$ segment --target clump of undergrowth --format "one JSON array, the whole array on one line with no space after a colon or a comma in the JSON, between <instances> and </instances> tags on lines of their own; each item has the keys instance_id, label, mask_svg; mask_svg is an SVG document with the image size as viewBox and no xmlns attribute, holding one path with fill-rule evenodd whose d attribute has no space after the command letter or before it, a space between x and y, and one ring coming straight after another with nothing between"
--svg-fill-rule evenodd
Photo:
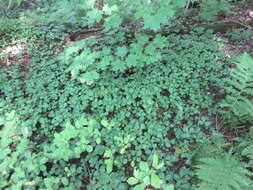
<instances>
[{"instance_id":1,"label":"clump of undergrowth","mask_svg":"<svg viewBox=\"0 0 253 190\"><path fill-rule=\"evenodd\" d=\"M32 49L33 56L30 68L31 75L24 80L20 80L17 72L7 74L8 80L1 84L2 112L14 110L19 114L20 121L25 122L29 128L29 144L37 148L37 152L29 153L33 155L35 160L39 157L42 161L30 180L35 182L32 187L47 188L80 188L86 186L90 189L113 189L119 186L123 189L128 189L130 185L125 182L132 175L133 170L138 170L139 163L151 161L154 155L159 155L159 159L165 165L154 171L155 178L159 181L160 187L175 183L176 188L187 189L195 187L190 182L195 173L186 166L192 155L191 149L196 142L202 142L204 138L204 130L212 131L212 123L208 118L216 109L209 109L215 100L210 88L218 88L223 85L223 55L218 51L210 33L204 34L197 30L196 33L182 36L174 35L162 39L164 44L159 59L155 59L152 64L145 65L141 67L127 67L122 70L112 70L109 64L107 68L101 70L96 66L101 60L94 60L94 67L89 68L95 70L99 74L99 78L89 83L73 79L69 67L77 59L73 45L73 53L65 54L65 62L62 57L55 57L53 51L39 51L35 48ZM80 57L88 49L83 47L78 49ZM117 47L109 37L105 43L112 44L111 48ZM29 175L29 170L24 169L22 177ZM128 54L120 54L121 59L126 59ZM13 176L12 171L6 176ZM41 59L42 52L46 57ZM143 54L147 59L151 56ZM69 125L65 122L70 119ZM18 164L22 160L17 159ZM38 179L36 172L40 174Z\"/></svg>"},{"instance_id":2,"label":"clump of undergrowth","mask_svg":"<svg viewBox=\"0 0 253 190\"><path fill-rule=\"evenodd\" d=\"M3 153L0 157L0 187L4 189L84 189L95 190L100 189L111 190L115 189L126 190L130 189L143 190L148 187L165 190L179 189L186 190L200 188L250 188L249 178L251 174L248 170L253 166L245 166L241 163L251 164L250 137L244 141L238 139L236 146L242 148L243 152L231 151L232 144L226 142L221 138L212 139L217 130L217 115L226 112L236 114L234 107L223 106L222 113L219 98L227 93L227 99L235 98L241 90L237 83L248 83L232 75L233 79L228 81L229 71L227 61L213 38L212 32L197 28L185 35L177 31L168 35L157 34L158 30L184 6L185 1L173 1L145 2L145 12L139 1L132 4L123 1L118 8L109 6L105 9L93 9L93 4L82 7L83 3L79 0L52 3L52 7L36 10L45 17L33 26L30 33L25 33L30 62L29 69L22 72L18 64L0 69L0 131L0 149ZM87 22L81 26L90 26L103 20L105 30L95 37L72 43L59 55L60 50L65 48L66 28L60 22L72 26L85 17ZM47 20L50 15L43 15L49 10L57 10L53 16L57 17L57 21ZM243 65L231 71L235 73L242 71L246 73ZM246 84L247 93L242 94L248 98L251 91ZM133 32L125 23L136 25ZM122 15L126 7L129 9L128 15ZM216 181L219 174L225 181ZM227 84L234 87L226 89L222 90ZM215 18L222 10L214 12ZM74 13L68 16L67 11ZM130 19L125 17L134 14ZM59 10L54 5L60 5Z\"/></svg>"}]
</instances>

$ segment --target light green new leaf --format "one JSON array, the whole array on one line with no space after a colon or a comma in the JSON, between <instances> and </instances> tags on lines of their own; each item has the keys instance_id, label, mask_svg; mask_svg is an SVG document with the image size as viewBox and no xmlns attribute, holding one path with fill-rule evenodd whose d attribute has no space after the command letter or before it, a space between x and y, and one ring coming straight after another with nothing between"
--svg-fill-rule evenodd
<instances>
[{"instance_id":1,"label":"light green new leaf","mask_svg":"<svg viewBox=\"0 0 253 190\"><path fill-rule=\"evenodd\" d=\"M134 185L138 183L138 179L134 178L135 177L130 177L127 181L128 184L130 185Z\"/></svg>"},{"instance_id":2,"label":"light green new leaf","mask_svg":"<svg viewBox=\"0 0 253 190\"><path fill-rule=\"evenodd\" d=\"M105 158L109 158L113 156L113 151L110 149L109 149L105 151L104 156Z\"/></svg>"},{"instance_id":3,"label":"light green new leaf","mask_svg":"<svg viewBox=\"0 0 253 190\"><path fill-rule=\"evenodd\" d=\"M134 190L144 190L146 186L145 184L138 184L140 185L136 185L133 189Z\"/></svg>"},{"instance_id":4,"label":"light green new leaf","mask_svg":"<svg viewBox=\"0 0 253 190\"><path fill-rule=\"evenodd\" d=\"M106 120L102 120L101 123L104 127L108 127L109 126L109 122Z\"/></svg>"},{"instance_id":5,"label":"light green new leaf","mask_svg":"<svg viewBox=\"0 0 253 190\"><path fill-rule=\"evenodd\" d=\"M154 154L153 157L153 167L156 167L158 164L158 158L157 154Z\"/></svg>"},{"instance_id":6,"label":"light green new leaf","mask_svg":"<svg viewBox=\"0 0 253 190\"><path fill-rule=\"evenodd\" d=\"M150 185L150 176L147 176L143 178L143 184L147 185L145 186Z\"/></svg>"},{"instance_id":7,"label":"light green new leaf","mask_svg":"<svg viewBox=\"0 0 253 190\"><path fill-rule=\"evenodd\" d=\"M87 152L92 152L93 151L93 147L89 145L87 145L86 148Z\"/></svg>"},{"instance_id":8,"label":"light green new leaf","mask_svg":"<svg viewBox=\"0 0 253 190\"><path fill-rule=\"evenodd\" d=\"M152 173L151 176L151 185L156 188L160 188L161 184L161 182L159 176L158 176L154 173Z\"/></svg>"},{"instance_id":9,"label":"light green new leaf","mask_svg":"<svg viewBox=\"0 0 253 190\"><path fill-rule=\"evenodd\" d=\"M160 169L164 167L164 162L162 162L154 168L159 169Z\"/></svg>"},{"instance_id":10,"label":"light green new leaf","mask_svg":"<svg viewBox=\"0 0 253 190\"><path fill-rule=\"evenodd\" d=\"M79 129L84 126L87 125L88 125L88 123L87 118L86 120L83 116L82 118L76 121L75 122L75 127Z\"/></svg>"},{"instance_id":11,"label":"light green new leaf","mask_svg":"<svg viewBox=\"0 0 253 190\"><path fill-rule=\"evenodd\" d=\"M96 144L100 144L101 142L101 138L96 138Z\"/></svg>"},{"instance_id":12,"label":"light green new leaf","mask_svg":"<svg viewBox=\"0 0 253 190\"><path fill-rule=\"evenodd\" d=\"M135 169L133 173L134 177L140 180L142 180L142 176L140 172L140 171Z\"/></svg>"}]
</instances>

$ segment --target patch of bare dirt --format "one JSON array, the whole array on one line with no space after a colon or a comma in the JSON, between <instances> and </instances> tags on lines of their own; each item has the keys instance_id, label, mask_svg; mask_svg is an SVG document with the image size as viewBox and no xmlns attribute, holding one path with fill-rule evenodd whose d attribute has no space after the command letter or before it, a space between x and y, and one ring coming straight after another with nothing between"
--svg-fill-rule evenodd
<instances>
[{"instance_id":1,"label":"patch of bare dirt","mask_svg":"<svg viewBox=\"0 0 253 190\"><path fill-rule=\"evenodd\" d=\"M233 10L234 14L229 16L230 15L225 15L223 19L222 17L222 20L227 21L234 21L243 22L247 22L253 19L253 1L247 3L243 6L238 7Z\"/></svg>"},{"instance_id":2,"label":"patch of bare dirt","mask_svg":"<svg viewBox=\"0 0 253 190\"><path fill-rule=\"evenodd\" d=\"M12 66L16 64L20 63L20 67L21 71L26 72L30 63L30 59L27 45L24 43L19 42L15 41L11 41L8 46L4 48L0 49L0 68L4 67L5 66Z\"/></svg>"},{"instance_id":3,"label":"patch of bare dirt","mask_svg":"<svg viewBox=\"0 0 253 190\"><path fill-rule=\"evenodd\" d=\"M216 36L227 41L227 43L226 43L220 47L220 50L225 53L226 57L232 57L232 56L241 54L244 52L246 52L253 56L253 1L248 3L241 7L234 9L234 14L230 16L226 15L222 20L224 22L231 22L238 23L237 27L233 27L227 28L227 32L234 32L235 30L242 29L246 30L250 33L252 33L248 36L243 36L243 33L240 37L240 34L234 34L235 36L238 35L238 40L231 39L224 33L217 33Z\"/></svg>"}]
</instances>

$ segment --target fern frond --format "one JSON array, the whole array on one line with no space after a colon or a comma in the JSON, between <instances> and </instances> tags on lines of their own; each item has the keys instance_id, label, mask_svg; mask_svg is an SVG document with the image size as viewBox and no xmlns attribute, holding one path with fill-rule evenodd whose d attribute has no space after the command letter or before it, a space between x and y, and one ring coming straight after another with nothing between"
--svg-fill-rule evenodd
<instances>
[{"instance_id":1,"label":"fern frond","mask_svg":"<svg viewBox=\"0 0 253 190\"><path fill-rule=\"evenodd\" d=\"M249 166L253 168L253 145L251 145L247 146L247 147L243 149L242 154L244 156L248 157L249 159Z\"/></svg>"},{"instance_id":2,"label":"fern frond","mask_svg":"<svg viewBox=\"0 0 253 190\"><path fill-rule=\"evenodd\" d=\"M223 157L215 158L204 158L200 159L201 164L197 165L197 169L196 173L199 179L203 181L204 182L200 184L198 189L213 190L241 190L245 188L250 186L251 182L249 176L252 176L252 173L245 168L244 167L241 163L229 154L225 154Z\"/></svg>"},{"instance_id":3,"label":"fern frond","mask_svg":"<svg viewBox=\"0 0 253 190\"><path fill-rule=\"evenodd\" d=\"M245 53L235 58L235 61L236 67L231 69L230 77L227 81L228 87L225 89L227 93L227 95L224 101L220 104L222 108L226 108L224 109L230 111L237 116L246 118L249 120L253 120L253 60L250 56L249 54Z\"/></svg>"},{"instance_id":4,"label":"fern frond","mask_svg":"<svg viewBox=\"0 0 253 190\"><path fill-rule=\"evenodd\" d=\"M194 154L193 159L193 163L194 165L198 165L199 161L200 158L211 157L215 158L218 157L222 156L224 153L224 149L228 147L229 144L225 142L223 138L222 137L217 135L218 136L214 136L207 140L201 143L197 144L197 150Z\"/></svg>"}]
</instances>

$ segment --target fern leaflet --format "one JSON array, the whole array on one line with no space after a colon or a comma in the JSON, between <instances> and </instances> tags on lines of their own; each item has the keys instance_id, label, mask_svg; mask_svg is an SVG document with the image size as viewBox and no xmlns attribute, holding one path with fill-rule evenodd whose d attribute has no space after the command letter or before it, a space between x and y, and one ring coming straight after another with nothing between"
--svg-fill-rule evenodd
<instances>
[{"instance_id":1,"label":"fern leaflet","mask_svg":"<svg viewBox=\"0 0 253 190\"><path fill-rule=\"evenodd\" d=\"M249 176L253 175L237 160L229 154L225 154L224 156L217 158L204 158L200 159L201 164L197 165L197 169L196 173L199 179L203 181L199 186L199 190L205 189L206 190L241 190L250 186L251 182Z\"/></svg>"},{"instance_id":2,"label":"fern leaflet","mask_svg":"<svg viewBox=\"0 0 253 190\"><path fill-rule=\"evenodd\" d=\"M253 97L252 99L253 93L253 59L251 58L249 54L245 53L235 58L235 61L236 67L231 70L231 77L227 80L228 86L225 90L226 90L227 94L225 101L222 102L221 105L222 108L225 108L230 111L237 116L242 117L248 120L253 120Z\"/></svg>"}]
</instances>

